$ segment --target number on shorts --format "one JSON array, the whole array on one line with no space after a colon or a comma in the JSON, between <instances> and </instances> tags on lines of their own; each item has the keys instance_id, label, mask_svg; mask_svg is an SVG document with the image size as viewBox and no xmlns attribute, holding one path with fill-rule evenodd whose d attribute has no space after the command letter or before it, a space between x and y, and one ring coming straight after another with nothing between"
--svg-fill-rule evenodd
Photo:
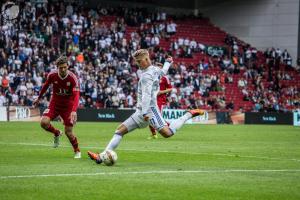
<instances>
[{"instance_id":1,"label":"number on shorts","mask_svg":"<svg viewBox=\"0 0 300 200\"><path fill-rule=\"evenodd\" d=\"M150 119L150 123L153 127L155 125L155 121L154 118L152 118Z\"/></svg>"}]
</instances>

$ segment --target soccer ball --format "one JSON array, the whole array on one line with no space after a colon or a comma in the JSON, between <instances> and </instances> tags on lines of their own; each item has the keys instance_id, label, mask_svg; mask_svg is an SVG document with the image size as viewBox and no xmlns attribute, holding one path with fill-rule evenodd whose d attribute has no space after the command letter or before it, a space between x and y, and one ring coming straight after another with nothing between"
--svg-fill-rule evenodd
<instances>
[{"instance_id":1,"label":"soccer ball","mask_svg":"<svg viewBox=\"0 0 300 200\"><path fill-rule=\"evenodd\" d=\"M100 157L104 164L108 166L110 166L114 165L117 160L118 157L117 156L116 152L115 152L111 150L105 150L104 152L100 153Z\"/></svg>"}]
</instances>

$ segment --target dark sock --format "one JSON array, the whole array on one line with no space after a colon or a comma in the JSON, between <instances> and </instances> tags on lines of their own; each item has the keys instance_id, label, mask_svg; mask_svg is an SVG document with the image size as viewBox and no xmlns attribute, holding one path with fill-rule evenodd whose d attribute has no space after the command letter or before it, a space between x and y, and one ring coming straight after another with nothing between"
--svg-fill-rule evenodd
<instances>
[{"instance_id":1,"label":"dark sock","mask_svg":"<svg viewBox=\"0 0 300 200\"><path fill-rule=\"evenodd\" d=\"M56 136L60 135L60 131L52 126L50 123L49 125L46 129L45 127L45 130L52 133Z\"/></svg>"},{"instance_id":2,"label":"dark sock","mask_svg":"<svg viewBox=\"0 0 300 200\"><path fill-rule=\"evenodd\" d=\"M71 143L74 150L74 152L80 152L79 145L76 137L74 137L71 139L69 138L70 143Z\"/></svg>"},{"instance_id":3,"label":"dark sock","mask_svg":"<svg viewBox=\"0 0 300 200\"><path fill-rule=\"evenodd\" d=\"M150 132L151 130L152 135L156 135L156 130L151 126L149 126Z\"/></svg>"}]
</instances>

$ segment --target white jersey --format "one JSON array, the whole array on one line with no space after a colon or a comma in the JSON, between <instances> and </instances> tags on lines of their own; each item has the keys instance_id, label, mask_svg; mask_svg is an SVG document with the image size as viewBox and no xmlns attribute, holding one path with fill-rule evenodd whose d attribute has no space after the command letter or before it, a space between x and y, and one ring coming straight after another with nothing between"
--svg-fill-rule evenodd
<instances>
[{"instance_id":1,"label":"white jersey","mask_svg":"<svg viewBox=\"0 0 300 200\"><path fill-rule=\"evenodd\" d=\"M142 71L138 85L137 107L138 111L139 109L143 115L149 114L151 112L150 108L153 107L157 107L157 95L160 89L160 78L166 74L168 70L171 65L171 63L167 62L165 62L163 67L162 69L156 66L150 65L147 69L143 70Z\"/></svg>"}]
</instances>

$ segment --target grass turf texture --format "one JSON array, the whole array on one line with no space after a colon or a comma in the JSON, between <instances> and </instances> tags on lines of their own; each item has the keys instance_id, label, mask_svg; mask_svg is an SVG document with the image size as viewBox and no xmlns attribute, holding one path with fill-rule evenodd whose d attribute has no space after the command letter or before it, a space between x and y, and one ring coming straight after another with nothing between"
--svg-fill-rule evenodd
<instances>
[{"instance_id":1,"label":"grass turf texture","mask_svg":"<svg viewBox=\"0 0 300 200\"><path fill-rule=\"evenodd\" d=\"M81 147L83 159L77 160L73 159L73 153L70 145L65 135L61 140L61 146L56 149L52 148L53 137L41 129L38 123L24 122L13 122L9 123L0 123L0 199L88 199L192 199L273 199L300 199L300 128L288 126L251 126L243 125L239 126L223 125L185 125L174 137L167 139L147 140L149 129L141 129L127 135L121 143L117 151L119 159L116 165L111 167L96 164L89 160L86 154L87 150L99 151L103 149L111 137L117 125L113 123L78 123L75 129ZM62 124L54 123L56 127L62 128ZM43 177L34 175L48 175Z\"/></svg>"}]
</instances>

